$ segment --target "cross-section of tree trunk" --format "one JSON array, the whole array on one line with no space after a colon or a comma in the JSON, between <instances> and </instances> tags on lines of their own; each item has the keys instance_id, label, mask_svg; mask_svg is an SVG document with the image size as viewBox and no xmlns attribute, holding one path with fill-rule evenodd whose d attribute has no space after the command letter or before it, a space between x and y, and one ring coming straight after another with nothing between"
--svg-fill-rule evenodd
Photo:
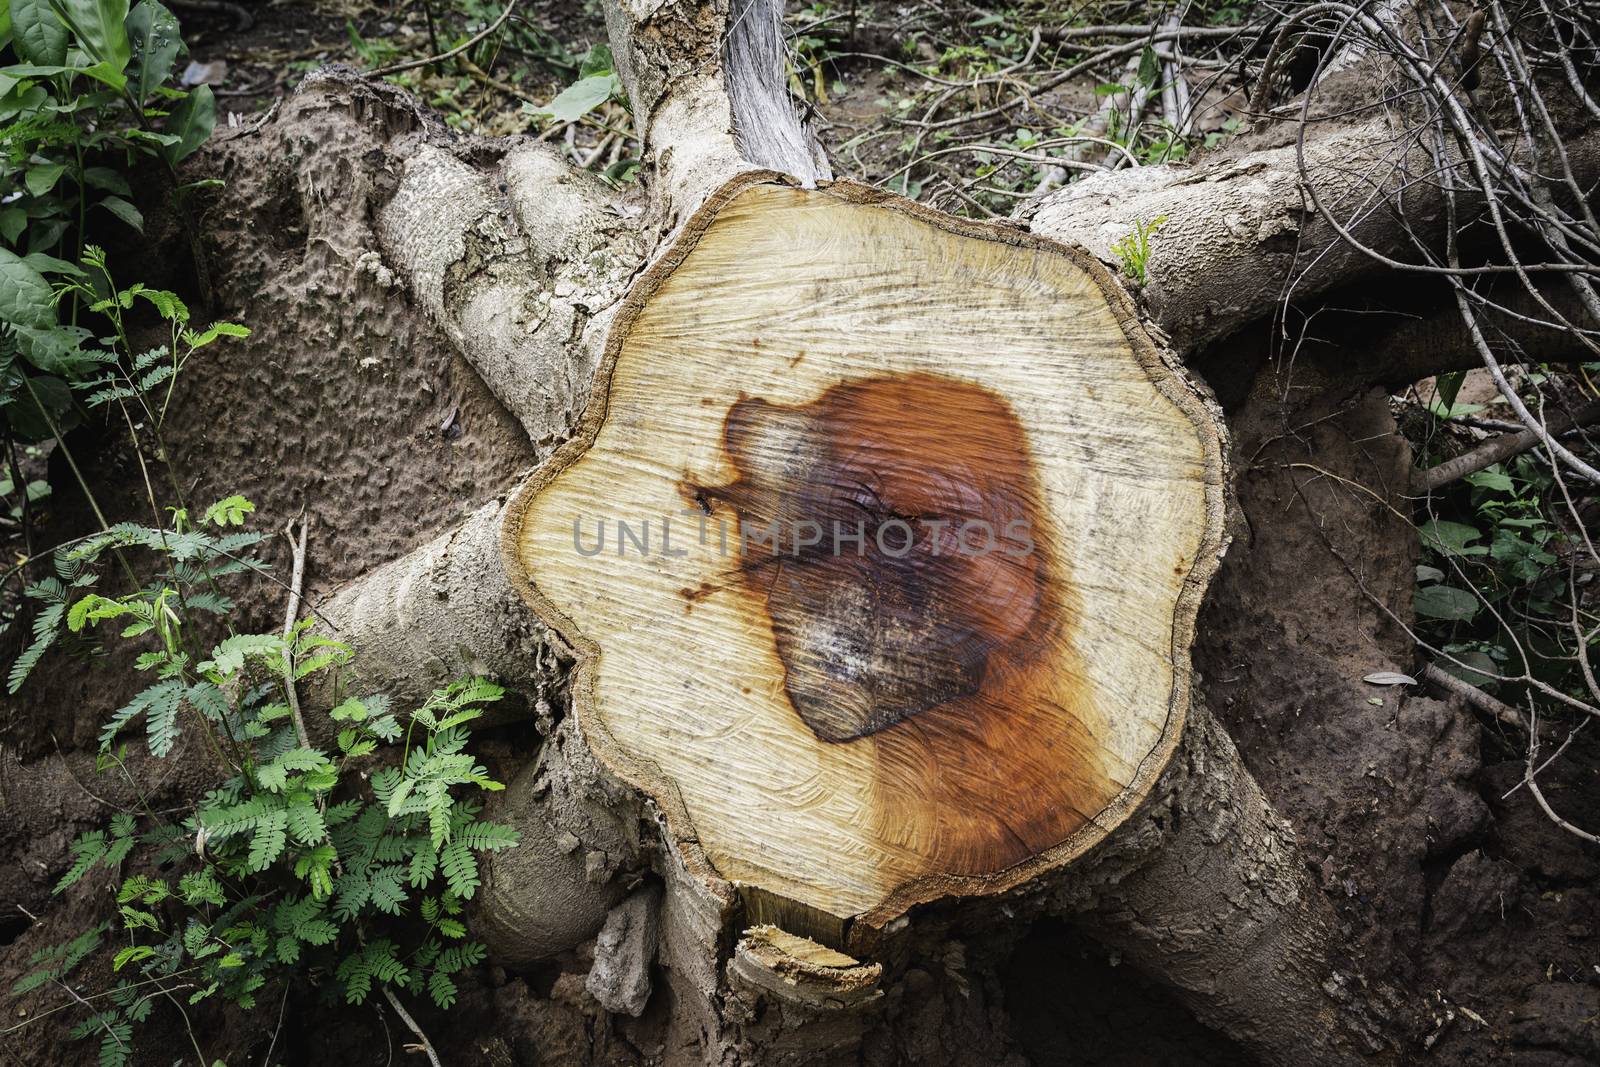
<instances>
[{"instance_id":1,"label":"cross-section of tree trunk","mask_svg":"<svg viewBox=\"0 0 1600 1067\"><path fill-rule=\"evenodd\" d=\"M538 612L579 654L574 690L584 736L608 766L658 802L690 867L739 886L758 913L780 916L791 931L852 943L851 924L877 929L918 901L1003 890L1080 854L1118 825L1166 765L1185 721L1192 619L1218 554L1223 508L1219 422L1134 325L1122 292L1087 255L1013 229L957 220L849 182L803 191L768 173L733 180L698 211L620 309L582 430L511 504L506 533L511 569Z\"/></svg>"}]
</instances>

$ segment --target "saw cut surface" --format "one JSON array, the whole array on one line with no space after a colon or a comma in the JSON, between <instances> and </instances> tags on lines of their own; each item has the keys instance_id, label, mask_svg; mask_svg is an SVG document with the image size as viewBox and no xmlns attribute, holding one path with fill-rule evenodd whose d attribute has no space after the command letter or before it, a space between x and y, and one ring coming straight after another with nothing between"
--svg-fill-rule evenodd
<instances>
[{"instance_id":1,"label":"saw cut surface","mask_svg":"<svg viewBox=\"0 0 1600 1067\"><path fill-rule=\"evenodd\" d=\"M1141 797L1172 751L1187 703L1188 645L1197 598L1214 565L1221 511L1219 440L1210 414L1128 326L1126 306L1100 268L1078 254L1019 233L951 219L852 185L808 191L746 178L712 200L620 311L585 429L523 493L510 541L535 606L580 653L574 696L588 740L617 772L658 800L683 851L715 875L838 918L882 922L921 899L1006 887L1093 844Z\"/></svg>"}]
</instances>

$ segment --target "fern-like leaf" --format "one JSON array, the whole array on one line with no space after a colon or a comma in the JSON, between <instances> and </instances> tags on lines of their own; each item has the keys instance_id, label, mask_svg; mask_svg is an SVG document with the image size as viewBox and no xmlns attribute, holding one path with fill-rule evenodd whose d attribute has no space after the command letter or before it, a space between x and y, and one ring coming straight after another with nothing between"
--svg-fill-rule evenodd
<instances>
[{"instance_id":1,"label":"fern-like leaf","mask_svg":"<svg viewBox=\"0 0 1600 1067\"><path fill-rule=\"evenodd\" d=\"M66 603L64 597L58 602L50 603L41 610L34 620L32 641L12 665L7 682L8 694L16 694L39 661L57 639L66 610ZM28 595L38 597L35 591L43 588L42 584L30 587ZM50 579L57 587L61 584Z\"/></svg>"},{"instance_id":2,"label":"fern-like leaf","mask_svg":"<svg viewBox=\"0 0 1600 1067\"><path fill-rule=\"evenodd\" d=\"M108 846L104 831L92 831L76 837L71 846L75 860L69 869L56 884L52 892L59 893L79 881L95 863L105 856Z\"/></svg>"},{"instance_id":3,"label":"fern-like leaf","mask_svg":"<svg viewBox=\"0 0 1600 1067\"><path fill-rule=\"evenodd\" d=\"M460 840L449 842L440 852L440 864L451 892L464 899L471 899L480 883L477 861L470 847Z\"/></svg>"},{"instance_id":4,"label":"fern-like leaf","mask_svg":"<svg viewBox=\"0 0 1600 1067\"><path fill-rule=\"evenodd\" d=\"M404 873L403 868L396 866L386 866L375 873L371 879L371 902L378 910L390 915L400 915L407 895L401 883Z\"/></svg>"},{"instance_id":5,"label":"fern-like leaf","mask_svg":"<svg viewBox=\"0 0 1600 1067\"><path fill-rule=\"evenodd\" d=\"M486 957L485 947L479 942L468 942L446 949L440 953L435 966L441 972L453 974L482 962Z\"/></svg>"},{"instance_id":6,"label":"fern-like leaf","mask_svg":"<svg viewBox=\"0 0 1600 1067\"><path fill-rule=\"evenodd\" d=\"M101 1030L105 1032L100 1044L98 1060L99 1067L123 1067L130 1062L132 1054L132 1025L127 1022L111 1022L108 1018Z\"/></svg>"},{"instance_id":7,"label":"fern-like leaf","mask_svg":"<svg viewBox=\"0 0 1600 1067\"><path fill-rule=\"evenodd\" d=\"M101 750L109 750L118 733L131 721L139 715L153 709L174 715L185 688L179 680L167 680L145 689L112 715L100 735ZM165 748L157 753L155 747L157 732L153 726L149 730L153 754L163 755L172 747L168 738Z\"/></svg>"},{"instance_id":8,"label":"fern-like leaf","mask_svg":"<svg viewBox=\"0 0 1600 1067\"><path fill-rule=\"evenodd\" d=\"M286 846L287 814L283 808L274 808L267 811L259 821L252 839L247 864L248 869L253 872L265 871L281 854Z\"/></svg>"},{"instance_id":9,"label":"fern-like leaf","mask_svg":"<svg viewBox=\"0 0 1600 1067\"><path fill-rule=\"evenodd\" d=\"M364 873L348 872L336 881L336 897L333 909L335 917L341 921L347 921L357 916L370 898L371 894L371 882Z\"/></svg>"},{"instance_id":10,"label":"fern-like leaf","mask_svg":"<svg viewBox=\"0 0 1600 1067\"><path fill-rule=\"evenodd\" d=\"M313 845L323 842L329 835L322 815L309 795L301 793L292 799L287 810L289 832L297 842L307 845Z\"/></svg>"},{"instance_id":11,"label":"fern-like leaf","mask_svg":"<svg viewBox=\"0 0 1600 1067\"><path fill-rule=\"evenodd\" d=\"M151 753L157 757L165 757L175 745L179 732L179 712L185 687L176 679L152 687L147 692L151 694L147 704L147 743Z\"/></svg>"},{"instance_id":12,"label":"fern-like leaf","mask_svg":"<svg viewBox=\"0 0 1600 1067\"><path fill-rule=\"evenodd\" d=\"M457 838L475 851L499 851L513 847L520 842L521 832L514 827L486 821L476 821L461 829Z\"/></svg>"},{"instance_id":13,"label":"fern-like leaf","mask_svg":"<svg viewBox=\"0 0 1600 1067\"><path fill-rule=\"evenodd\" d=\"M409 863L408 879L411 886L418 889L422 888L432 881L438 869L438 852L429 839L418 843Z\"/></svg>"},{"instance_id":14,"label":"fern-like leaf","mask_svg":"<svg viewBox=\"0 0 1600 1067\"><path fill-rule=\"evenodd\" d=\"M453 980L443 973L436 971L429 978L428 986L429 994L437 1006L442 1010L447 1010L452 1007L456 1000L457 994L457 988Z\"/></svg>"}]
</instances>

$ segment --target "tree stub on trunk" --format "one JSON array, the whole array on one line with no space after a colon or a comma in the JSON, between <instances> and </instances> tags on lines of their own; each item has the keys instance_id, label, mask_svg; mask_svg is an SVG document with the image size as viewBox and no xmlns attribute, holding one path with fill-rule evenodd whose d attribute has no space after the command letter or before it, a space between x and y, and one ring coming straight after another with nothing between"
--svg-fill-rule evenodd
<instances>
[{"instance_id":1,"label":"tree stub on trunk","mask_svg":"<svg viewBox=\"0 0 1600 1067\"><path fill-rule=\"evenodd\" d=\"M967 222L850 182L805 191L768 172L737 177L709 199L632 291L612 327L594 395L580 430L507 509L507 562L535 610L579 655L573 690L582 731L603 762L657 802L694 873L738 885L752 916L835 945L857 945L916 902L1005 890L1080 855L1127 817L1165 766L1184 727L1193 618L1222 545L1221 419L1142 334L1118 285L1085 253L1010 228Z\"/></svg>"}]
</instances>

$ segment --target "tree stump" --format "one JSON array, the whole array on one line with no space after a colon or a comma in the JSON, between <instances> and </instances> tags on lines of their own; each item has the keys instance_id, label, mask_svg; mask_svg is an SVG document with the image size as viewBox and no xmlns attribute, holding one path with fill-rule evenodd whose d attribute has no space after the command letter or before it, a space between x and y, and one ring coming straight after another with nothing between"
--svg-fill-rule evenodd
<instances>
[{"instance_id":1,"label":"tree stump","mask_svg":"<svg viewBox=\"0 0 1600 1067\"><path fill-rule=\"evenodd\" d=\"M536 612L575 652L574 701L585 740L611 770L655 801L692 872L737 886L750 916L838 947L858 946L916 902L1004 890L1078 857L1127 817L1169 761L1188 710L1192 622L1219 553L1224 508L1220 417L1139 330L1121 287L1085 253L1008 227L961 220L852 182L801 190L770 171L741 174L708 199L631 291L612 325L592 400L578 432L513 500L505 530L509 570Z\"/></svg>"}]
</instances>

